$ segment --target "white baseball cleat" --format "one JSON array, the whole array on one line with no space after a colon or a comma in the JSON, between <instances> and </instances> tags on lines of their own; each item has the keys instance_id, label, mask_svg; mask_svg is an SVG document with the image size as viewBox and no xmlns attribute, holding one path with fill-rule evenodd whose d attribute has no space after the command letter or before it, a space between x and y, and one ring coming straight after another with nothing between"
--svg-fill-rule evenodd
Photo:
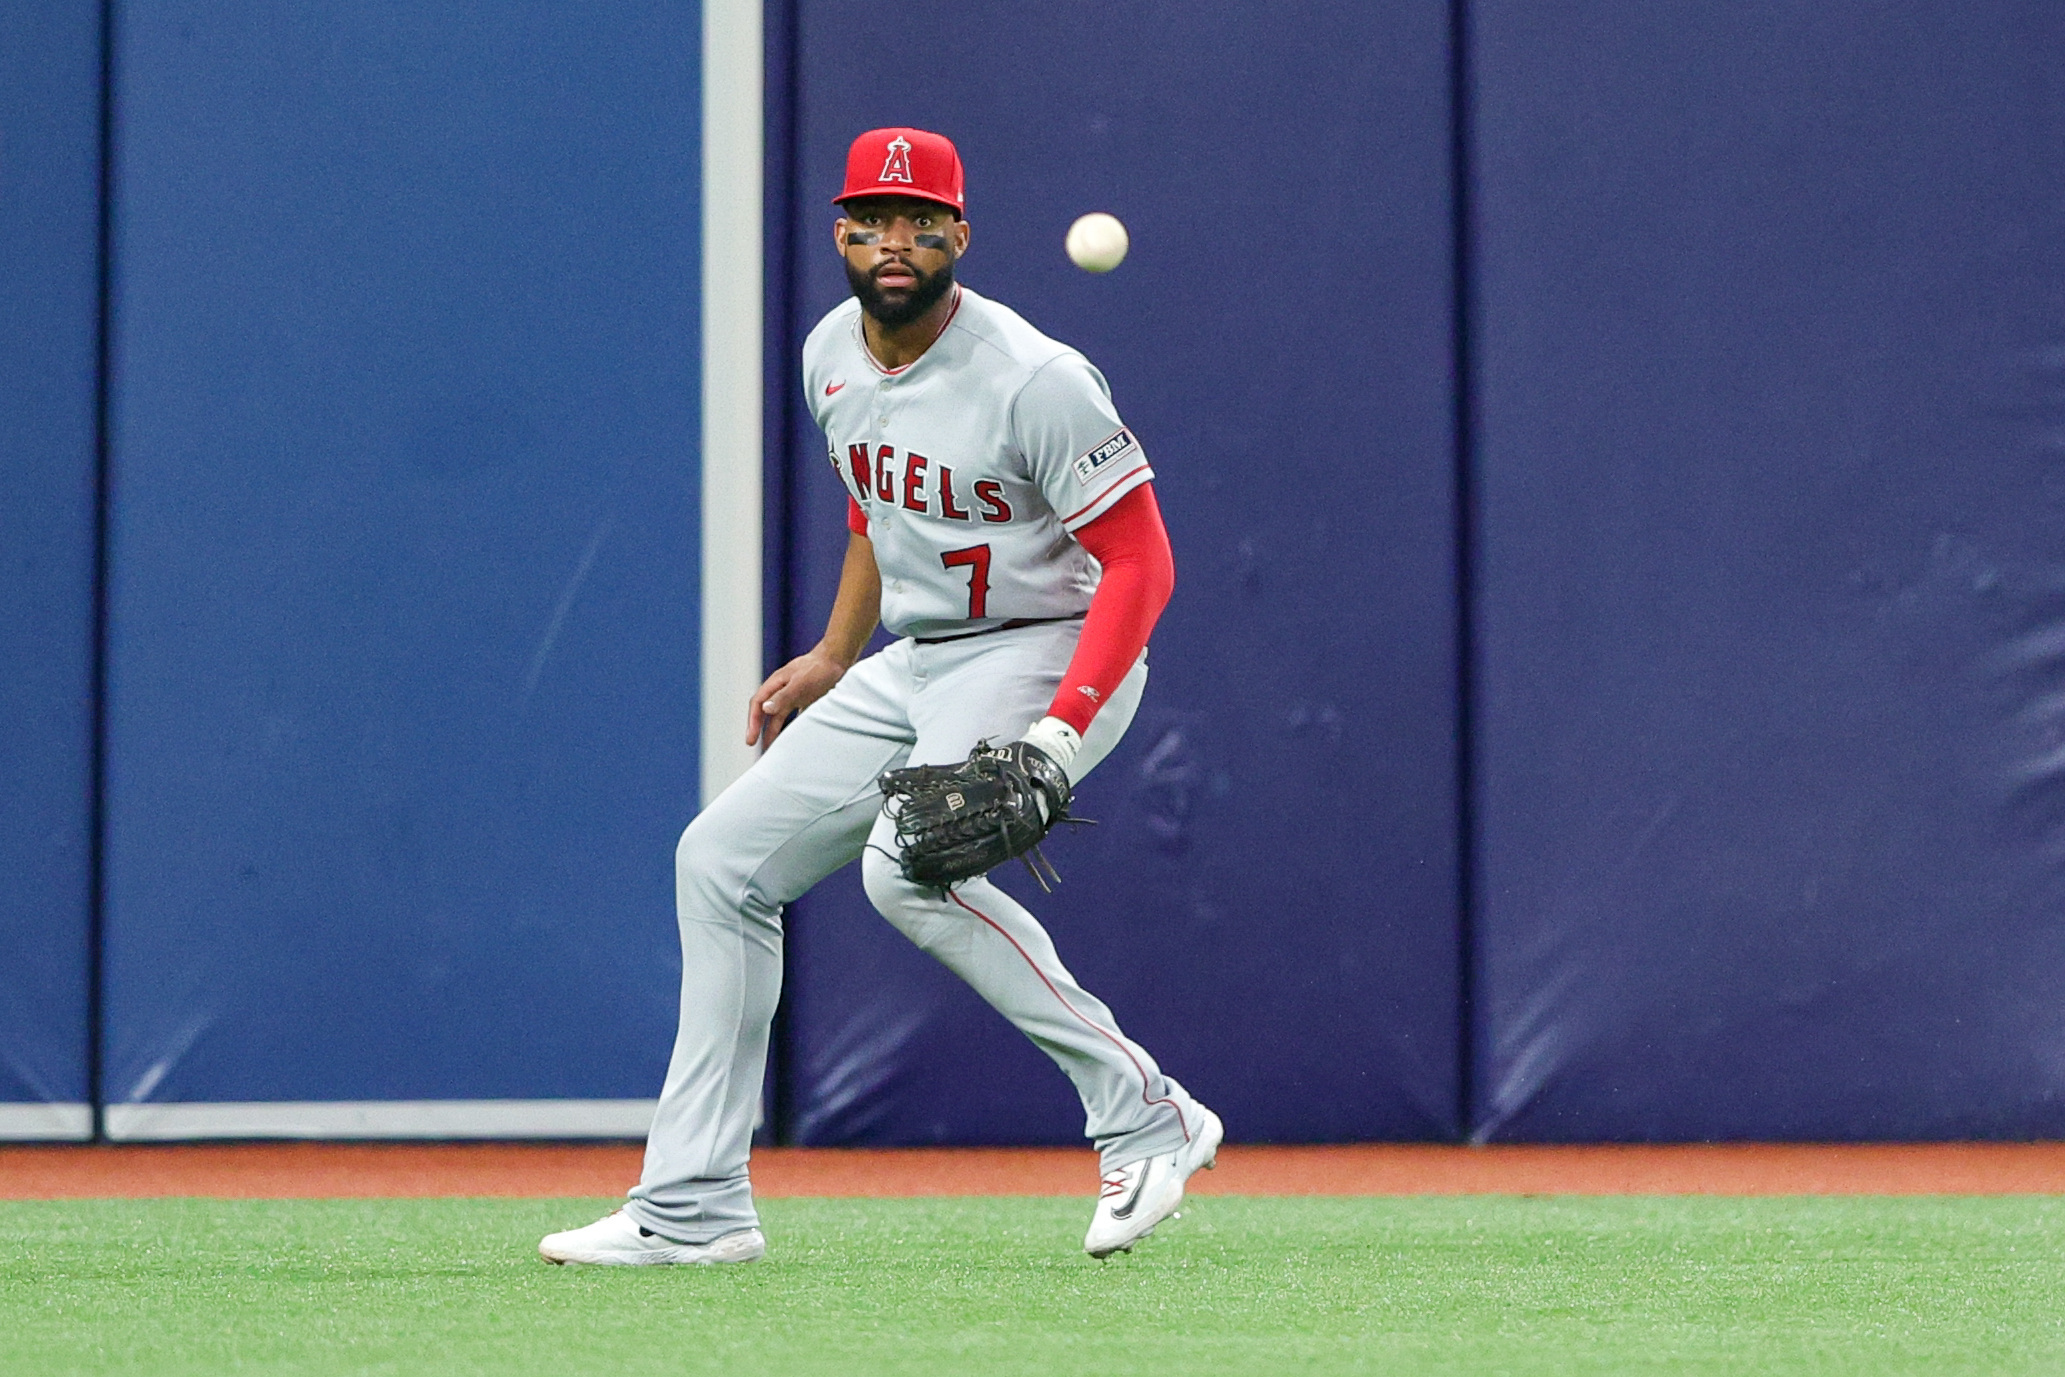
<instances>
[{"instance_id":1,"label":"white baseball cleat","mask_svg":"<svg viewBox=\"0 0 2065 1377\"><path fill-rule=\"evenodd\" d=\"M1083 1246L1091 1256L1102 1259L1114 1252L1130 1251L1134 1245L1152 1233L1158 1224L1175 1213L1183 1201L1185 1181L1195 1170L1213 1168L1224 1129L1217 1115L1207 1109L1202 1111L1203 1121L1191 1141L1175 1151L1145 1158L1105 1174L1097 1207Z\"/></svg>"},{"instance_id":2,"label":"white baseball cleat","mask_svg":"<svg viewBox=\"0 0 2065 1377\"><path fill-rule=\"evenodd\" d=\"M756 1227L735 1231L706 1244L686 1244L649 1232L620 1209L589 1226L548 1235L539 1244L540 1256L553 1264L633 1265L707 1264L745 1262L761 1258L765 1251L764 1237Z\"/></svg>"}]
</instances>

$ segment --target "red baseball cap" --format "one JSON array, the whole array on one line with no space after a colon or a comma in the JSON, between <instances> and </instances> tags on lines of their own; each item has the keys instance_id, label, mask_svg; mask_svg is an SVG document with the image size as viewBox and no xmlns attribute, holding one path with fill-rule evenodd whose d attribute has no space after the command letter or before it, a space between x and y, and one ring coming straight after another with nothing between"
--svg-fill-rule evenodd
<instances>
[{"instance_id":1,"label":"red baseball cap","mask_svg":"<svg viewBox=\"0 0 2065 1377\"><path fill-rule=\"evenodd\" d=\"M883 128L859 135L849 150L844 188L834 203L871 195L897 195L943 203L958 214L964 210L964 169L954 144L944 136L913 128Z\"/></svg>"}]
</instances>

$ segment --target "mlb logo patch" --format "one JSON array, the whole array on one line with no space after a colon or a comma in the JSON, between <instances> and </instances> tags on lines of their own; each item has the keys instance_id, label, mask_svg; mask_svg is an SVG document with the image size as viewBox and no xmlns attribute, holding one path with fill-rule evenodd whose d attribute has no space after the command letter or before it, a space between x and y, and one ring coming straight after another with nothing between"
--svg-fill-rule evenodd
<instances>
[{"instance_id":1,"label":"mlb logo patch","mask_svg":"<svg viewBox=\"0 0 2065 1377\"><path fill-rule=\"evenodd\" d=\"M1088 487L1100 472L1116 460L1138 448L1128 429L1123 428L1099 445L1073 461L1073 468L1079 483Z\"/></svg>"}]
</instances>

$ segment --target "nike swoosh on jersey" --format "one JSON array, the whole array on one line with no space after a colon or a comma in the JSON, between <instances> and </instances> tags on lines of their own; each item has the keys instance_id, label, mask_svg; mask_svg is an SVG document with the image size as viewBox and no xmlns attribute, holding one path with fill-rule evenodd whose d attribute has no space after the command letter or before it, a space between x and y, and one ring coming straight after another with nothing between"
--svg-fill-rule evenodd
<instances>
[{"instance_id":1,"label":"nike swoosh on jersey","mask_svg":"<svg viewBox=\"0 0 2065 1377\"><path fill-rule=\"evenodd\" d=\"M835 394L842 389L846 385L844 381L833 383L829 383L825 390L825 395L830 396Z\"/></svg>"}]
</instances>

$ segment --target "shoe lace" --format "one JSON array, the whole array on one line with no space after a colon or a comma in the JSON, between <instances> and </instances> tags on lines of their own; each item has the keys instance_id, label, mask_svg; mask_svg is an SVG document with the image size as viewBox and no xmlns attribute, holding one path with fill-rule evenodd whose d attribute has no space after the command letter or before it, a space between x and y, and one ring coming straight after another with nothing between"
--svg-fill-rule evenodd
<instances>
[{"instance_id":1,"label":"shoe lace","mask_svg":"<svg viewBox=\"0 0 2065 1377\"><path fill-rule=\"evenodd\" d=\"M1101 1186L1100 1199L1105 1199L1126 1193L1128 1184L1124 1169L1103 1176Z\"/></svg>"}]
</instances>

